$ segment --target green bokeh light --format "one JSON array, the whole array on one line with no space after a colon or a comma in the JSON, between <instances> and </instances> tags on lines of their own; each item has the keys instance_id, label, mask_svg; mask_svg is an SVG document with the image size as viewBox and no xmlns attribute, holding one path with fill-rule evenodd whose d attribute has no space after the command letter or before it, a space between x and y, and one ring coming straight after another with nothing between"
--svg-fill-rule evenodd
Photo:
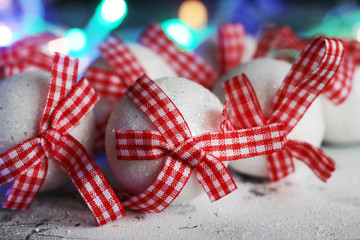
<instances>
[{"instance_id":1,"label":"green bokeh light","mask_svg":"<svg viewBox=\"0 0 360 240\"><path fill-rule=\"evenodd\" d=\"M119 21L120 20L125 17L125 16L127 13L127 5L125 1L123 0L106 0L102 3L101 8L101 16L104 20L105 21L110 23Z\"/></svg>"},{"instance_id":2,"label":"green bokeh light","mask_svg":"<svg viewBox=\"0 0 360 240\"><path fill-rule=\"evenodd\" d=\"M185 23L178 19L171 19L162 23L162 26L164 30L170 38L171 38L177 43L181 46L185 48L190 50L194 49L196 44L193 31L188 27Z\"/></svg>"},{"instance_id":3,"label":"green bokeh light","mask_svg":"<svg viewBox=\"0 0 360 240\"><path fill-rule=\"evenodd\" d=\"M87 38L85 32L82 30L77 28L73 28L65 33L65 39L66 37L69 43L69 47L71 51L80 51L84 49L86 47L87 43Z\"/></svg>"}]
</instances>

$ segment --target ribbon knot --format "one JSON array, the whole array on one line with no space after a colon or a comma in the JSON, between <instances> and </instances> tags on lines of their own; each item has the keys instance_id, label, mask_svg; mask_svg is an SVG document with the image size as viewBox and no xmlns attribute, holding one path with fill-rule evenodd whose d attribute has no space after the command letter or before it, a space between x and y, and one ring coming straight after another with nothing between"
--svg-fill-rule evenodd
<instances>
[{"instance_id":1,"label":"ribbon knot","mask_svg":"<svg viewBox=\"0 0 360 240\"><path fill-rule=\"evenodd\" d=\"M57 53L54 57L49 91L44 111L41 119L38 137L29 139L0 155L0 184L11 181L15 181L6 198L3 207L17 209L28 209L42 185L47 174L48 158L50 157L67 173L93 213L97 221L101 225L117 219L125 214L120 202L104 177L84 147L68 133L73 128L77 126L80 122L92 109L98 100L96 93L84 77L77 83L78 60Z\"/></svg>"},{"instance_id":2,"label":"ribbon knot","mask_svg":"<svg viewBox=\"0 0 360 240\"><path fill-rule=\"evenodd\" d=\"M62 136L62 135L59 131L52 129L48 130L40 137L41 148L43 149L43 150L47 158L49 158L51 155L52 157L52 153L55 149L55 148L59 143L60 139Z\"/></svg>"},{"instance_id":3,"label":"ribbon knot","mask_svg":"<svg viewBox=\"0 0 360 240\"><path fill-rule=\"evenodd\" d=\"M207 160L208 159L205 153L200 149L196 147L196 142L195 144L194 139L189 139L183 143L179 146L172 152L171 151L170 156L183 162L191 167L196 169L198 165Z\"/></svg>"},{"instance_id":4,"label":"ribbon knot","mask_svg":"<svg viewBox=\"0 0 360 240\"><path fill-rule=\"evenodd\" d=\"M153 160L165 157L165 163L155 182L140 195L132 197L123 203L124 206L134 210L140 210L150 212L159 212L169 206L182 190L193 170L199 182L209 197L211 201L215 201L227 195L236 189L236 185L225 166L222 162L269 153L280 150L284 141L283 125L279 123L248 129L239 130L230 132L218 132L206 133L193 137L187 123L178 109L168 96L154 82L144 75L135 82L128 90L126 95L148 118L159 131L137 130L119 130L115 132L117 155L118 160Z\"/></svg>"},{"instance_id":5,"label":"ribbon knot","mask_svg":"<svg viewBox=\"0 0 360 240\"><path fill-rule=\"evenodd\" d=\"M259 126L269 123L280 121L284 122L285 126L285 133L287 134L295 127L312 103L327 86L338 69L343 57L344 51L341 41L323 37L316 37L309 44L301 54L286 76L274 98L271 107L271 115L266 120L259 103L255 91L246 75L236 76L224 83L224 88L225 96L233 112L234 120L226 119L222 126L238 129L249 127ZM325 182L331 175L335 168L334 162L320 149L305 142L293 140L288 140L283 150L278 152L273 153L267 156L268 169L269 175L271 181L276 181L295 171L293 161L293 157L307 164L318 178Z\"/></svg>"}]
</instances>

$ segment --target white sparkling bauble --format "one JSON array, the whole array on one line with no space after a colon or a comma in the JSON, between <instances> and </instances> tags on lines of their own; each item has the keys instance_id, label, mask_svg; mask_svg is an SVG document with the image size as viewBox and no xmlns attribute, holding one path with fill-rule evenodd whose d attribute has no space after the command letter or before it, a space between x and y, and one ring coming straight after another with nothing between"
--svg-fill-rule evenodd
<instances>
[{"instance_id":1,"label":"white sparkling bauble","mask_svg":"<svg viewBox=\"0 0 360 240\"><path fill-rule=\"evenodd\" d=\"M262 110L266 118L268 118L270 114L270 107L275 95L281 84L291 67L290 63L269 58L259 58L236 67L220 78L214 89L214 93L219 97L221 101L224 101L224 94L222 88L222 84L233 77L245 73L251 82L256 93ZM317 98L299 122L287 136L288 139L298 140L307 142L315 146L319 147L323 139L325 130L325 126L321 101ZM268 178L268 174L266 156L259 156L230 162L229 165L234 169L242 173L258 177Z\"/></svg>"},{"instance_id":2,"label":"white sparkling bauble","mask_svg":"<svg viewBox=\"0 0 360 240\"><path fill-rule=\"evenodd\" d=\"M31 71L14 75L0 82L0 117L1 121L0 128L0 152L1 154L12 148L18 144L30 138L37 137L38 132L49 89L50 81L50 73L39 71ZM94 142L94 127L95 121L94 114L92 113L85 117L76 128L71 130L69 133L83 145L90 154L92 150ZM43 184L40 190L43 191L54 189L62 185L68 181L68 175L51 159L48 160L48 171Z\"/></svg>"},{"instance_id":3,"label":"white sparkling bauble","mask_svg":"<svg viewBox=\"0 0 360 240\"><path fill-rule=\"evenodd\" d=\"M325 133L325 141L332 144L337 144L342 145L349 144L360 143L360 106L359 108L360 100L360 68L358 65L355 69L353 78L352 87L351 91L347 99L342 103L338 105L333 104L324 96L321 97L323 103L326 128Z\"/></svg>"},{"instance_id":4,"label":"white sparkling bauble","mask_svg":"<svg viewBox=\"0 0 360 240\"><path fill-rule=\"evenodd\" d=\"M114 131L119 130L151 130L158 131L155 127L148 119L144 113L130 100L125 96L112 113L107 126L105 141L106 154L111 167L114 173L122 186L126 188L128 193L136 195L141 193L147 189L156 179L161 170L165 160L164 158L157 160L145 161L147 160L125 161L120 161L116 159L115 139ZM173 102L182 114L193 136L208 132L216 132L220 131L222 105L216 96L206 89L194 82L183 78L162 78L155 80L157 84ZM184 202L194 198L204 192L202 187L196 178L193 172L186 185L174 203Z\"/></svg>"},{"instance_id":5,"label":"white sparkling bauble","mask_svg":"<svg viewBox=\"0 0 360 240\"><path fill-rule=\"evenodd\" d=\"M167 63L155 52L148 48L138 44L127 44L127 46L133 54L145 71L148 76L152 79L163 77L173 77L178 76ZM100 96L100 100L96 106L94 110L95 114L96 122L101 122L105 121L108 116L114 108L118 102L114 100L101 97ZM94 67L107 70L114 70L109 64L106 60L100 57L90 66Z\"/></svg>"},{"instance_id":6,"label":"white sparkling bauble","mask_svg":"<svg viewBox=\"0 0 360 240\"><path fill-rule=\"evenodd\" d=\"M217 36L214 35L212 36L206 40L195 49L195 52L199 55L217 72L219 72L218 55L217 44ZM245 45L243 54L241 62L243 63L251 60L255 52L257 45L257 40L251 36L247 35L245 38Z\"/></svg>"}]
</instances>

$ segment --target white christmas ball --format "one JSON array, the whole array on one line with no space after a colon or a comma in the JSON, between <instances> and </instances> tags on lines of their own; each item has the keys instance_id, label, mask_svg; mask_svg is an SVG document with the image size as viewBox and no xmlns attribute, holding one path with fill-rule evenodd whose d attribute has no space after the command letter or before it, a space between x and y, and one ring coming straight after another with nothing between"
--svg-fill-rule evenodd
<instances>
[{"instance_id":1,"label":"white christmas ball","mask_svg":"<svg viewBox=\"0 0 360 240\"><path fill-rule=\"evenodd\" d=\"M18 144L30 138L37 137L43 112L45 106L50 84L50 73L39 71L31 71L14 75L0 82L0 117L1 121L0 128L0 152L1 154L14 147ZM94 143L94 125L95 123L94 114L89 114L76 128L71 130L69 133L83 145L90 154ZM50 190L56 188L65 184L69 179L67 175L57 164L53 159L49 159L48 164L48 171L40 191Z\"/></svg>"},{"instance_id":2,"label":"white christmas ball","mask_svg":"<svg viewBox=\"0 0 360 240\"><path fill-rule=\"evenodd\" d=\"M349 95L345 101L339 105L335 105L324 96L321 98L323 103L326 129L325 132L325 141L332 144L337 144L342 145L349 144L360 143L360 109L359 105L360 101L360 68L358 65L355 70L352 83L352 87L351 91Z\"/></svg>"},{"instance_id":3,"label":"white christmas ball","mask_svg":"<svg viewBox=\"0 0 360 240\"><path fill-rule=\"evenodd\" d=\"M218 47L217 36L214 35L212 36L206 40L195 49L195 52L199 55L211 66L214 71L219 72L218 54L217 45ZM243 63L251 60L255 52L257 45L257 40L253 37L249 35L248 34L245 38L245 45L242 58L241 61Z\"/></svg>"},{"instance_id":4,"label":"white christmas ball","mask_svg":"<svg viewBox=\"0 0 360 240\"><path fill-rule=\"evenodd\" d=\"M116 159L115 138L114 132L117 130L151 130L158 131L141 110L130 100L125 96L112 113L107 126L105 141L106 154L110 165L114 173L122 186L126 188L128 193L138 195L144 191L155 181L163 166L165 158L148 161L144 160L128 161L121 161ZM190 129L193 137L207 132L216 132L220 131L222 105L216 96L206 89L195 82L182 78L167 77L154 80L157 84L173 102L182 114ZM193 172L190 178L182 191L174 202L175 204L187 201L196 197L204 191Z\"/></svg>"},{"instance_id":5,"label":"white christmas ball","mask_svg":"<svg viewBox=\"0 0 360 240\"><path fill-rule=\"evenodd\" d=\"M173 77L178 76L167 63L155 52L148 48L138 44L127 44L127 46L133 54L145 71L148 76L153 79L164 77ZM104 122L116 105L118 101L102 97L100 97L100 100L94 109L96 121L99 122ZM114 70L104 58L100 57L90 66L94 67L107 70Z\"/></svg>"},{"instance_id":6,"label":"white christmas ball","mask_svg":"<svg viewBox=\"0 0 360 240\"><path fill-rule=\"evenodd\" d=\"M287 62L268 58L260 58L235 67L221 78L214 88L214 92L223 102L225 97L222 89L222 85L225 81L243 73L246 74L253 86L258 98L260 106L266 118L270 118L270 107L276 93L292 65ZM288 139L298 140L307 142L315 146L319 147L323 139L325 130L325 126L321 101L317 98L299 122L287 136ZM230 162L229 165L234 169L242 173L258 177L268 178L267 161L265 156L259 156Z\"/></svg>"}]
</instances>

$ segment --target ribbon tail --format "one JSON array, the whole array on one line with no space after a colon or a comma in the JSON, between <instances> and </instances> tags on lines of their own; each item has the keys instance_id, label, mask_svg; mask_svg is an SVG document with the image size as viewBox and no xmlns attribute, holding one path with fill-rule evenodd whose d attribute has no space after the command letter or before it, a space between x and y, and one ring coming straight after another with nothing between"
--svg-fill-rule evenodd
<instances>
[{"instance_id":1,"label":"ribbon tail","mask_svg":"<svg viewBox=\"0 0 360 240\"><path fill-rule=\"evenodd\" d=\"M23 210L27 210L30 206L44 182L47 171L47 161L44 156L38 164L34 165L23 174L22 174L15 179L14 183L8 192L2 206L9 209Z\"/></svg>"},{"instance_id":2,"label":"ribbon tail","mask_svg":"<svg viewBox=\"0 0 360 240\"><path fill-rule=\"evenodd\" d=\"M283 178L284 178L295 171L295 169L293 161L292 156L288 150L282 150L284 151L275 152L267 156L267 163L269 175L269 178L271 182L275 182Z\"/></svg>"},{"instance_id":3,"label":"ribbon tail","mask_svg":"<svg viewBox=\"0 0 360 240\"><path fill-rule=\"evenodd\" d=\"M190 177L192 171L191 168L184 163L175 159L171 157L168 157L162 169L155 182L142 193L140 195L132 197L123 203L124 207L133 210L138 210L153 213L161 212L170 205L179 194L187 182Z\"/></svg>"},{"instance_id":4,"label":"ribbon tail","mask_svg":"<svg viewBox=\"0 0 360 240\"><path fill-rule=\"evenodd\" d=\"M38 163L42 156L43 152L40 146L39 147L40 139L38 138L32 138L18 145L4 153L0 157L0 185L14 180L18 176L22 174L28 170L31 166Z\"/></svg>"},{"instance_id":5,"label":"ribbon tail","mask_svg":"<svg viewBox=\"0 0 360 240\"><path fill-rule=\"evenodd\" d=\"M305 142L291 140L288 142L288 146L291 150L292 155L297 159L305 163L314 173L319 179L325 182L331 177L332 173L335 169L335 164L333 160L328 156L319 148L313 146Z\"/></svg>"},{"instance_id":6,"label":"ribbon tail","mask_svg":"<svg viewBox=\"0 0 360 240\"><path fill-rule=\"evenodd\" d=\"M195 168L195 172L198 180L201 184L203 188L212 202L220 199L233 191L237 189L237 187L233 179L224 164L220 161L214 157L210 155L205 155L205 160Z\"/></svg>"},{"instance_id":7,"label":"ribbon tail","mask_svg":"<svg viewBox=\"0 0 360 240\"><path fill-rule=\"evenodd\" d=\"M111 187L93 160L82 145L69 135L66 135L61 138L57 148L54 152L54 157L57 162L67 173L94 215L99 225L102 225L115 220L125 215L125 212L120 202L113 191Z\"/></svg>"}]
</instances>

